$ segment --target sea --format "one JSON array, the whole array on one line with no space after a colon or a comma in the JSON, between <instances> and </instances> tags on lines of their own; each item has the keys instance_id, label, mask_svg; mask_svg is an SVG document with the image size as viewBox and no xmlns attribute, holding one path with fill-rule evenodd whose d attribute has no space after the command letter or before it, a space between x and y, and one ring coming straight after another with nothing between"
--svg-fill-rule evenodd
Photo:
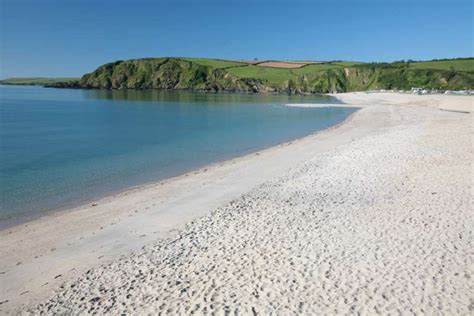
<instances>
[{"instance_id":1,"label":"sea","mask_svg":"<svg viewBox=\"0 0 474 316\"><path fill-rule=\"evenodd\" d=\"M230 159L296 139L330 127L343 121L357 109L341 107L307 108L287 107L287 103L338 103L334 97L314 95L310 96L222 93L146 91L126 90L113 91L105 90L59 89L34 86L5 86L0 86L0 228L39 217L50 212L75 206L131 187L154 182L179 175L210 164Z\"/></svg>"}]
</instances>

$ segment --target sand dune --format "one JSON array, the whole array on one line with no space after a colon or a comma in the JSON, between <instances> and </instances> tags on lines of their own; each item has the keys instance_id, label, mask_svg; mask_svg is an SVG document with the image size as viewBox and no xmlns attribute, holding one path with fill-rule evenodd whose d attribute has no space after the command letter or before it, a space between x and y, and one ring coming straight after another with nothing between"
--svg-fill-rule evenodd
<instances>
[{"instance_id":1,"label":"sand dune","mask_svg":"<svg viewBox=\"0 0 474 316\"><path fill-rule=\"evenodd\" d=\"M473 110L473 97L351 93L337 96L343 101L362 108L347 122L339 127L281 146L208 168L199 172L135 190L99 201L96 207L88 206L2 232L0 248L5 256L0 260L2 289L1 297L10 300L0 306L4 312L16 312L21 309L36 313L128 313L139 314L163 312L170 314L202 313L281 314L377 314L400 313L466 315L474 310L472 279L474 270L473 239L473 115L440 110ZM41 258L33 259L35 246L42 251ZM70 229L62 228L68 223L75 223ZM99 257L105 255L108 259L102 263ZM56 245L56 250L44 251Z\"/></svg>"}]
</instances>

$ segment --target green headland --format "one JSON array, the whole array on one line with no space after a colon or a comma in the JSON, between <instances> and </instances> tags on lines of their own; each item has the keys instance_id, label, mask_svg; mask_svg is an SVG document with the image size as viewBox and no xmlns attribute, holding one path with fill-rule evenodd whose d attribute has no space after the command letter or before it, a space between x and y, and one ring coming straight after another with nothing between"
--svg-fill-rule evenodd
<instances>
[{"instance_id":1,"label":"green headland","mask_svg":"<svg viewBox=\"0 0 474 316\"><path fill-rule=\"evenodd\" d=\"M35 77L29 77L27 78L9 78L2 80L0 80L0 84L11 85L38 85L43 86L55 84L59 83L72 82L76 82L80 80L80 78L67 78L65 77L61 78L57 78Z\"/></svg>"},{"instance_id":2,"label":"green headland","mask_svg":"<svg viewBox=\"0 0 474 316\"><path fill-rule=\"evenodd\" d=\"M240 61L198 58L144 58L113 62L101 66L94 71L79 78L22 78L1 80L2 84L37 84L52 87L86 88L97 89L153 89L207 91L297 93L320 93L377 90L383 89L408 90L414 87L426 89L449 90L474 90L474 58L464 58L423 61L400 61L389 63L368 63L341 61L320 62L304 61Z\"/></svg>"}]
</instances>

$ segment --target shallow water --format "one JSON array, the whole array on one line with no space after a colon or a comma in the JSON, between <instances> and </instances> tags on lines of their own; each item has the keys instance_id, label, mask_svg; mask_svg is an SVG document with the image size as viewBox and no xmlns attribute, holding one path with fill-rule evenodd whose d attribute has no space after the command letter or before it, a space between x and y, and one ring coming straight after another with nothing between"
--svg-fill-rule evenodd
<instances>
[{"instance_id":1,"label":"shallow water","mask_svg":"<svg viewBox=\"0 0 474 316\"><path fill-rule=\"evenodd\" d=\"M181 174L213 162L228 159L307 135L340 122L356 110L352 108L290 108L283 105L290 102L335 103L334 99L324 96L288 96L237 94L216 94L180 92L134 91L110 91L55 89L27 86L0 86L0 227L11 221L36 217L50 210L71 206L97 197L133 186Z\"/></svg>"}]
</instances>

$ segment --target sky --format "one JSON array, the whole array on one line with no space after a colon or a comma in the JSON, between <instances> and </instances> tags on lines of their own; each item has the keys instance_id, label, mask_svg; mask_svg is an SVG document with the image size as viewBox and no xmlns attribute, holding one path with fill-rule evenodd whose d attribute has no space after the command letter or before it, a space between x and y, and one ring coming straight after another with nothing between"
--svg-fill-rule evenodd
<instances>
[{"instance_id":1,"label":"sky","mask_svg":"<svg viewBox=\"0 0 474 316\"><path fill-rule=\"evenodd\" d=\"M117 60L146 57L203 57L229 59L318 60L346 60L379 62L405 59L426 60L437 58L470 57L474 55L474 19L473 15L474 1L470 0L313 0L274 0L229 0L162 0L0 0L0 78L15 77L77 77L92 71L101 64Z\"/></svg>"}]
</instances>

